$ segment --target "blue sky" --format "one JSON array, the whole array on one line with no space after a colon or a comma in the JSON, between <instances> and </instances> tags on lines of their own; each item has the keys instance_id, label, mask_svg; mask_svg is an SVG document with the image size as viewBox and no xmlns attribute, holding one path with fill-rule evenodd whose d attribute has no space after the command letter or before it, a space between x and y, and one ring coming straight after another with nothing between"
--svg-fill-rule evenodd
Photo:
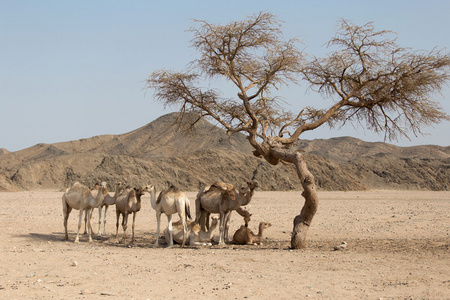
<instances>
[{"instance_id":1,"label":"blue sky","mask_svg":"<svg viewBox=\"0 0 450 300\"><path fill-rule=\"evenodd\" d=\"M145 80L150 73L158 69L183 70L196 56L189 43L192 37L186 30L193 25L192 19L200 19L223 24L263 11L271 12L285 22L283 28L286 38L297 37L302 39L307 53L321 57L327 51L323 46L334 34L334 28L339 17L360 25L373 21L376 28L396 31L399 45L419 50L430 50L435 47L450 49L450 20L448 16L450 1L360 1L233 1L118 1L110 0L46 1L10 1L0 0L0 148L16 151L41 143L56 143L106 134L122 134L138 128L171 111L152 99L152 92L144 90ZM341 130L322 128L301 136L308 139L353 136L370 142L383 141L383 137L349 125ZM450 145L449 122L425 130L430 136L411 137L412 141L405 139L391 143L402 146L409 146L425 144ZM283 90L283 95L294 111L318 99L312 92L305 93L306 86ZM435 95L446 112L450 114L450 88L446 87L441 95Z\"/></svg>"}]
</instances>

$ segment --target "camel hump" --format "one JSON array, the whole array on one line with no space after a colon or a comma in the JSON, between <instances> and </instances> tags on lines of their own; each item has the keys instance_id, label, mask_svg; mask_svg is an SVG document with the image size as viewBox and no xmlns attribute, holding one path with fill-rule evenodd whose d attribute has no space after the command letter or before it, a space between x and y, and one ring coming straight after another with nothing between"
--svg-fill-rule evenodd
<instances>
[{"instance_id":1,"label":"camel hump","mask_svg":"<svg viewBox=\"0 0 450 300\"><path fill-rule=\"evenodd\" d=\"M221 190L223 194L224 193L229 195L228 196L233 200L236 200L234 191L234 187L233 185L229 183L220 182L216 182L211 186L214 187L215 187Z\"/></svg>"},{"instance_id":2,"label":"camel hump","mask_svg":"<svg viewBox=\"0 0 450 300\"><path fill-rule=\"evenodd\" d=\"M179 193L181 190L177 187L173 185L171 185L166 191L166 192L171 193L171 192L174 193Z\"/></svg>"}]
</instances>

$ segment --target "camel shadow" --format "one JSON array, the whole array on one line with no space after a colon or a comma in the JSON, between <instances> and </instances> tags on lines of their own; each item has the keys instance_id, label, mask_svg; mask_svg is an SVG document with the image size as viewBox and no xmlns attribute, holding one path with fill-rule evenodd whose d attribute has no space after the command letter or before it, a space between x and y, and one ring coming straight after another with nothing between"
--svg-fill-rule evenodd
<instances>
[{"instance_id":1,"label":"camel shadow","mask_svg":"<svg viewBox=\"0 0 450 300\"><path fill-rule=\"evenodd\" d=\"M147 233L141 236L136 236L134 243L132 243L130 237L124 242L120 239L123 237L119 234L119 239L116 239L114 234L109 234L105 236L92 235L93 245L101 247L128 248L152 248L156 240L156 233ZM15 235L18 237L30 241L35 241L50 242L54 243L59 242L70 243L74 243L76 233L69 233L69 241L64 241L64 232L54 232L46 234L32 232L27 234ZM277 244L268 242L263 246L236 245L232 244L228 244L220 247L217 240L213 240L210 248L215 249L227 249L251 251L258 251L270 249L285 250L287 245L281 246ZM159 248L164 248L168 246L164 236L160 236ZM82 234L80 237L80 243L89 243L88 240L87 234ZM203 246L186 246L186 248L197 249ZM180 245L175 243L174 248L182 247Z\"/></svg>"},{"instance_id":2,"label":"camel shadow","mask_svg":"<svg viewBox=\"0 0 450 300\"><path fill-rule=\"evenodd\" d=\"M32 233L17 235L17 237L18 237L26 239L38 240L42 241L53 242L66 242L64 238L64 232L53 232L48 234L36 233L30 232ZM110 238L104 236L92 235L93 242L94 241L106 241ZM73 242L75 240L76 234L77 233L69 233L69 241ZM87 234L80 234L80 242L83 242L88 239Z\"/></svg>"},{"instance_id":3,"label":"camel shadow","mask_svg":"<svg viewBox=\"0 0 450 300\"><path fill-rule=\"evenodd\" d=\"M64 233L53 232L48 234L36 233L31 233L19 235L17 236L26 239L38 240L43 241L54 242L63 241L64 239Z\"/></svg>"}]
</instances>

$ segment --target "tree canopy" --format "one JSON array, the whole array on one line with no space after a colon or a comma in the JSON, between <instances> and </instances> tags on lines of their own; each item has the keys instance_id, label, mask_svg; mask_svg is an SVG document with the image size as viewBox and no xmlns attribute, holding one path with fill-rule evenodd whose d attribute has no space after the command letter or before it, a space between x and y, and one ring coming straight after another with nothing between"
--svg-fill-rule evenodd
<instances>
[{"instance_id":1,"label":"tree canopy","mask_svg":"<svg viewBox=\"0 0 450 300\"><path fill-rule=\"evenodd\" d=\"M303 132L312 130L324 124L336 126L349 122L358 122L366 128L378 132L384 132L386 138L390 140L411 134L420 134L422 128L450 118L432 98L440 91L448 80L449 55L439 50L429 52L412 50L398 46L393 33L385 30L377 31L372 22L359 27L346 20L339 20L336 35L327 44L332 51L325 58L309 57L299 48L299 39L284 40L281 28L282 22L270 13L260 13L245 20L222 25L213 24L206 21L194 20L194 26L188 30L194 34L191 45L201 56L189 64L188 70L183 72L155 71L148 77L147 88L154 89L156 98L167 105L176 105L183 112L194 112L217 121L230 132L247 132L252 139L274 137L283 144L290 144L296 141ZM303 107L295 107L296 111L286 111L274 93L281 85L297 84L306 82L312 90L335 101L328 109L316 109L305 98ZM203 89L199 86L204 82L218 77L230 81L236 88L236 98L226 98L216 89Z\"/></svg>"}]
</instances>

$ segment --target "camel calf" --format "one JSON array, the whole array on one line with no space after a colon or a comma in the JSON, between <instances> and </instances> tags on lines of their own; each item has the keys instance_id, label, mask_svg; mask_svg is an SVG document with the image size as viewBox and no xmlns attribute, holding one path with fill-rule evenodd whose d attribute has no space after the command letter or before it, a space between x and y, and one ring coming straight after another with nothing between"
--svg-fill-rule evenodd
<instances>
[{"instance_id":1,"label":"camel calf","mask_svg":"<svg viewBox=\"0 0 450 300\"><path fill-rule=\"evenodd\" d=\"M186 243L191 246L202 246L211 245L211 241L213 233L217 226L219 221L219 217L211 217L212 221L210 226L207 232L201 230L200 225L192 221L187 221L187 234ZM172 229L173 241L181 245L183 238L183 224L180 220L172 224ZM164 229L164 234L167 242L169 243L170 236L168 228Z\"/></svg>"},{"instance_id":2,"label":"camel calf","mask_svg":"<svg viewBox=\"0 0 450 300\"><path fill-rule=\"evenodd\" d=\"M236 244L242 245L247 244L256 244L261 245L262 238L263 232L265 229L271 226L271 223L263 222L262 221L259 225L259 231L257 235L254 234L249 228L242 225L235 233L233 237L233 243Z\"/></svg>"}]
</instances>

